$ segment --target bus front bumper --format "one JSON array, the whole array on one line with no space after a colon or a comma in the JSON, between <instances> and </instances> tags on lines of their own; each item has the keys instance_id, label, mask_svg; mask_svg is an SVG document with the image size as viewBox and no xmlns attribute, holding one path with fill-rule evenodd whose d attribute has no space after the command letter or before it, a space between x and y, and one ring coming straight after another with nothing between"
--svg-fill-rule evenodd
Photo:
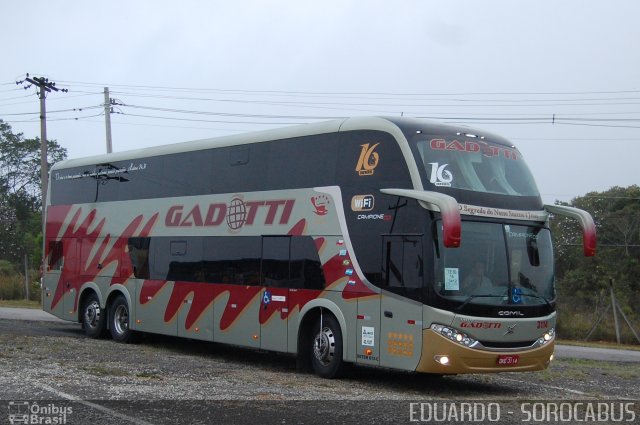
<instances>
[{"instance_id":1,"label":"bus front bumper","mask_svg":"<svg viewBox=\"0 0 640 425\"><path fill-rule=\"evenodd\" d=\"M419 372L441 374L454 374L534 371L546 369L551 362L554 350L554 339L540 347L531 349L506 351L488 351L469 348L456 343L429 329L423 329L423 347L421 359L416 369Z\"/></svg>"}]
</instances>

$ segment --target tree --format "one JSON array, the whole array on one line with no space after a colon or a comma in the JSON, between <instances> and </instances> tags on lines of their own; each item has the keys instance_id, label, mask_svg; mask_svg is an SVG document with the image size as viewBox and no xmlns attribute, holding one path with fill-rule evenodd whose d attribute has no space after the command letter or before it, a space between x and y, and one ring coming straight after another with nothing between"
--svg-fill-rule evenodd
<instances>
[{"instance_id":1,"label":"tree","mask_svg":"<svg viewBox=\"0 0 640 425\"><path fill-rule=\"evenodd\" d=\"M37 241L41 239L42 224L41 219L40 168L40 138L25 139L22 133L14 134L11 129L10 125L0 120L0 259L4 259L16 264L21 264L25 254L29 254L33 264L38 264L40 251ZM50 165L67 157L67 151L56 142L49 140L47 144L48 148L48 161Z\"/></svg>"},{"instance_id":2,"label":"tree","mask_svg":"<svg viewBox=\"0 0 640 425\"><path fill-rule=\"evenodd\" d=\"M25 139L22 133L14 134L11 130L10 125L0 120L0 186L6 193L16 196L16 208L24 214L28 211L34 211L41 208L40 183L40 138ZM67 155L67 150L59 145L56 141L48 140L47 145L49 166L64 159Z\"/></svg>"},{"instance_id":3,"label":"tree","mask_svg":"<svg viewBox=\"0 0 640 425\"><path fill-rule=\"evenodd\" d=\"M551 222L556 250L555 254L559 310L561 314L580 313L587 326L593 321L593 316L597 316L608 301L609 282L613 279L615 292L620 305L634 323L640 323L640 315L636 306L640 304L640 187L636 185L625 187L615 187L603 192L590 192L584 196L573 199L569 205L586 210L592 214L597 228L598 247L596 256L592 258L582 257L581 233L577 224L565 218L554 217Z\"/></svg>"}]
</instances>

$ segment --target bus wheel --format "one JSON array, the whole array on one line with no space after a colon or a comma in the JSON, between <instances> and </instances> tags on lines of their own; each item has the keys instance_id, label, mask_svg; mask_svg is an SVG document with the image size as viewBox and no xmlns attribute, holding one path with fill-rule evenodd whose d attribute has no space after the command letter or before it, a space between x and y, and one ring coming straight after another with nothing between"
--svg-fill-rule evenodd
<instances>
[{"instance_id":1,"label":"bus wheel","mask_svg":"<svg viewBox=\"0 0 640 425\"><path fill-rule=\"evenodd\" d=\"M312 340L311 349L311 361L314 372L320 377L329 379L339 377L344 369L344 364L342 358L343 349L342 342L342 334L339 324L333 315L328 314L318 318L313 329L314 332L319 331Z\"/></svg>"},{"instance_id":2,"label":"bus wheel","mask_svg":"<svg viewBox=\"0 0 640 425\"><path fill-rule=\"evenodd\" d=\"M86 335L91 338L99 338L103 336L107 319L106 312L100 306L98 297L95 293L91 292L84 301L82 309L82 324Z\"/></svg>"},{"instance_id":3,"label":"bus wheel","mask_svg":"<svg viewBox=\"0 0 640 425\"><path fill-rule=\"evenodd\" d=\"M114 341L124 343L131 342L133 338L133 332L129 326L131 317L129 307L126 298L122 295L118 295L113 301L109 309L109 316L110 332Z\"/></svg>"}]
</instances>

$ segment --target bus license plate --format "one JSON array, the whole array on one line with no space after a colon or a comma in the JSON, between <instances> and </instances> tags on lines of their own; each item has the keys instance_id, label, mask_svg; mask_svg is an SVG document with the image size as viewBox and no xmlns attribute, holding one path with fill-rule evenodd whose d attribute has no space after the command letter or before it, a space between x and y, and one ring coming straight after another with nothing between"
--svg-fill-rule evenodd
<instances>
[{"instance_id":1,"label":"bus license plate","mask_svg":"<svg viewBox=\"0 0 640 425\"><path fill-rule=\"evenodd\" d=\"M497 364L500 366L510 366L517 365L519 361L519 355L499 355L497 360Z\"/></svg>"}]
</instances>

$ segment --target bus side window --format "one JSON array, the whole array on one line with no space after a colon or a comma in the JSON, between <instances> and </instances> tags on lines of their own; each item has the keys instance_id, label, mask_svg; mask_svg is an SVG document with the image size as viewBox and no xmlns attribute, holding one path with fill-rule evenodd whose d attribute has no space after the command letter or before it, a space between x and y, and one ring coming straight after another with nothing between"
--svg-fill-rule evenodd
<instances>
[{"instance_id":1,"label":"bus side window","mask_svg":"<svg viewBox=\"0 0 640 425\"><path fill-rule=\"evenodd\" d=\"M62 270L64 261L63 241L49 241L49 249L48 270Z\"/></svg>"},{"instance_id":2,"label":"bus side window","mask_svg":"<svg viewBox=\"0 0 640 425\"><path fill-rule=\"evenodd\" d=\"M422 245L420 237L408 235L395 236L383 236L383 263L382 267L383 285L390 288L396 287L407 288L422 288L424 276Z\"/></svg>"},{"instance_id":3,"label":"bus side window","mask_svg":"<svg viewBox=\"0 0 640 425\"><path fill-rule=\"evenodd\" d=\"M290 265L291 287L298 288L322 290L326 284L325 278L315 241L311 236L295 236L291 238L291 261Z\"/></svg>"},{"instance_id":4,"label":"bus side window","mask_svg":"<svg viewBox=\"0 0 640 425\"><path fill-rule=\"evenodd\" d=\"M291 236L263 236L262 243L262 264L261 268L262 282L265 286L274 287L288 287L290 283L290 248Z\"/></svg>"},{"instance_id":5,"label":"bus side window","mask_svg":"<svg viewBox=\"0 0 640 425\"><path fill-rule=\"evenodd\" d=\"M262 283L267 286L303 289L323 289L325 285L325 279L317 249L313 238L308 236L264 236L263 241L262 272Z\"/></svg>"},{"instance_id":6,"label":"bus side window","mask_svg":"<svg viewBox=\"0 0 640 425\"><path fill-rule=\"evenodd\" d=\"M129 238L128 245L128 252L133 269L132 271L135 278L140 279L150 279L149 266L149 252L150 238L146 237L135 237Z\"/></svg>"}]
</instances>

